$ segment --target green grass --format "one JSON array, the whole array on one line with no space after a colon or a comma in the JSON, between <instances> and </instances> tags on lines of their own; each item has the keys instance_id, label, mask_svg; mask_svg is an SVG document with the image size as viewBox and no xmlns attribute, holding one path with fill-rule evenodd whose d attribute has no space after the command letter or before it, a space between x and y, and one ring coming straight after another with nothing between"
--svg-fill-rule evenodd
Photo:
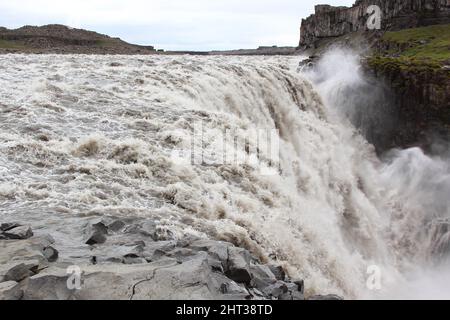
<instances>
[{"instance_id":1,"label":"green grass","mask_svg":"<svg viewBox=\"0 0 450 320\"><path fill-rule=\"evenodd\" d=\"M25 47L25 46L16 42L12 41L4 40L0 39L0 48L3 49L24 49Z\"/></svg>"},{"instance_id":2,"label":"green grass","mask_svg":"<svg viewBox=\"0 0 450 320\"><path fill-rule=\"evenodd\" d=\"M450 24L445 25L436 25L427 27L408 29L395 32L388 32L383 35L383 40L389 42L394 43L403 48L399 53L403 57L413 58L416 60L427 60L433 62L442 62L450 60Z\"/></svg>"},{"instance_id":3,"label":"green grass","mask_svg":"<svg viewBox=\"0 0 450 320\"><path fill-rule=\"evenodd\" d=\"M448 79L448 72L442 70L442 64L436 61L432 60L424 60L412 57L397 57L399 58L380 56L371 57L367 60L369 65L375 70L382 71L383 73L398 74L404 74L402 75L410 74L414 74L418 76L429 77L437 77L445 79Z\"/></svg>"},{"instance_id":4,"label":"green grass","mask_svg":"<svg viewBox=\"0 0 450 320\"><path fill-rule=\"evenodd\" d=\"M103 40L103 39L101 40L97 40L95 41L95 45L99 47L113 47L118 43L112 39Z\"/></svg>"}]
</instances>

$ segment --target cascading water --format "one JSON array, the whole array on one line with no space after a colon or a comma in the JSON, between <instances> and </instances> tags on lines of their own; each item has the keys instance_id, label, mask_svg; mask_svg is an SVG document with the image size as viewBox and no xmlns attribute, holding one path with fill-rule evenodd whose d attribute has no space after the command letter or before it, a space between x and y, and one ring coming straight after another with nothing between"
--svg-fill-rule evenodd
<instances>
[{"instance_id":1,"label":"cascading water","mask_svg":"<svg viewBox=\"0 0 450 320\"><path fill-rule=\"evenodd\" d=\"M389 243L394 254L397 268L403 274L400 278L369 297L425 299L436 298L450 298L449 284L450 268L448 258L450 246L450 201L448 197L450 193L450 142L436 139L433 156L426 155L421 149L392 150L382 155L382 164L377 167L377 175L383 202L386 207L382 214L389 218ZM395 119L389 93L382 84L367 77L362 70L359 56L350 50L334 49L325 55L314 70L306 73L324 100L331 116L334 120L342 123L351 122L367 137L377 140L380 145L386 144L385 138L395 134Z\"/></svg>"},{"instance_id":2,"label":"cascading water","mask_svg":"<svg viewBox=\"0 0 450 320\"><path fill-rule=\"evenodd\" d=\"M62 255L75 256L74 229L78 219L87 215L139 216L158 217L160 224L178 236L191 233L201 237L225 240L247 248L264 260L274 260L283 263L293 277L305 278L309 293L332 292L350 298L389 296L393 291L374 292L367 288L368 267L377 266L381 270L383 289L402 282L415 264L427 261L426 254L445 251L445 219L448 215L449 167L446 159L430 158L416 149L397 152L384 162L378 159L372 146L340 113L332 101L344 91L336 90L331 74L326 79L295 73L295 67L299 59L292 57L216 57L158 56L145 57L97 56L9 55L0 57L0 219L23 221L53 232L63 246ZM260 155L251 164L178 162L173 156L174 151L190 155L193 145L192 132L196 123L203 124L201 151L209 156L223 152L223 139L217 132L238 132L242 137L256 130L279 130L280 146L279 168L270 174L261 174L261 168L270 165L270 160ZM241 152L242 158L252 158L252 152L259 153L256 139L249 138ZM349 74L357 64L355 59L346 71L345 79L360 81ZM325 59L317 74L329 65ZM434 232L422 232L425 225Z\"/></svg>"}]
</instances>

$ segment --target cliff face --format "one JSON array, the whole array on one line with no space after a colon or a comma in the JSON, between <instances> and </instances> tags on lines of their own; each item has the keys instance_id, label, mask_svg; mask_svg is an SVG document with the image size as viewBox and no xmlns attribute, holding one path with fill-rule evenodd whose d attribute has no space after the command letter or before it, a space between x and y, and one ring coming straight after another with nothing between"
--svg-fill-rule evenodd
<instances>
[{"instance_id":1,"label":"cliff face","mask_svg":"<svg viewBox=\"0 0 450 320\"><path fill-rule=\"evenodd\" d=\"M317 5L315 8L315 13L306 19L302 19L301 30L300 47L307 48L314 47L316 42L321 39L326 38L343 36L348 33L358 31L363 31L367 29L366 23L369 16L366 12L368 7L372 5L378 5L382 11L382 30L397 30L408 28L438 24L450 23L450 0L358 0L351 8L347 7L335 7L327 5Z\"/></svg>"},{"instance_id":2,"label":"cliff face","mask_svg":"<svg viewBox=\"0 0 450 320\"><path fill-rule=\"evenodd\" d=\"M450 136L450 24L445 25L437 25L385 33L379 40L374 48L374 54L366 58L369 69L380 79L384 80L396 94L396 115L395 120L397 127L396 133L391 139L394 146L405 146L419 144L426 147L429 137L439 136L448 141Z\"/></svg>"},{"instance_id":3,"label":"cliff face","mask_svg":"<svg viewBox=\"0 0 450 320\"><path fill-rule=\"evenodd\" d=\"M384 57L368 58L368 66L378 79L382 79L394 92L394 108L391 121L395 124L395 129L387 138L388 143L383 145L376 145L381 151L396 147L420 146L427 150L437 136L447 141L450 136L450 70L431 63L420 62Z\"/></svg>"},{"instance_id":4,"label":"cliff face","mask_svg":"<svg viewBox=\"0 0 450 320\"><path fill-rule=\"evenodd\" d=\"M388 89L393 95L390 119L394 125L392 132L383 132L380 138L368 139L382 152L393 147L406 147L419 145L425 149L431 146L432 141L431 137L441 137L447 142L450 138L450 0L358 0L351 8L322 5L316 6L316 13L302 21L301 32L300 49L311 51L317 57L332 46L343 46L362 50L365 59L364 68L382 83L387 84ZM376 32L368 31L367 24L368 17L367 8L372 5L378 5L382 11L382 19L381 30Z\"/></svg>"}]
</instances>

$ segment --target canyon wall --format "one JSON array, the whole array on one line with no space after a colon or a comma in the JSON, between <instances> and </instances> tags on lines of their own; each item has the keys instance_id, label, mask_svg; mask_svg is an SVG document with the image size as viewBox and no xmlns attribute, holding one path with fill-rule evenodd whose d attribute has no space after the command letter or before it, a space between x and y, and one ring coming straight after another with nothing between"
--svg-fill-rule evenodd
<instances>
[{"instance_id":1,"label":"canyon wall","mask_svg":"<svg viewBox=\"0 0 450 320\"><path fill-rule=\"evenodd\" d=\"M317 41L324 38L337 37L342 36L348 33L358 31L363 31L367 29L366 23L369 16L367 13L367 8L372 5L378 5L382 11L382 30L397 30L407 28L437 24L450 23L450 0L357 0L355 4L351 7L335 7L328 5L316 5L314 14L307 18L302 20L301 28L300 47L305 48L314 47Z\"/></svg>"}]
</instances>

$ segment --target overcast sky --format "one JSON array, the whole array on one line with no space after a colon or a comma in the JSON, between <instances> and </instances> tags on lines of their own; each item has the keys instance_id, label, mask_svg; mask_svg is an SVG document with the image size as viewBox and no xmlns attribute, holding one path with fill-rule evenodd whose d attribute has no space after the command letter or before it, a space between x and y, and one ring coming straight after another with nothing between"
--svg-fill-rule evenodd
<instances>
[{"instance_id":1,"label":"overcast sky","mask_svg":"<svg viewBox=\"0 0 450 320\"><path fill-rule=\"evenodd\" d=\"M0 26L15 28L25 25L41 25L55 23L92 30L124 39L129 42L146 45L154 45L160 48L175 50L198 50L255 48L261 45L297 46L299 39L299 28L301 19L312 13L315 4L326 3L334 5L351 5L356 0L157 0L0 0Z\"/></svg>"}]
</instances>

